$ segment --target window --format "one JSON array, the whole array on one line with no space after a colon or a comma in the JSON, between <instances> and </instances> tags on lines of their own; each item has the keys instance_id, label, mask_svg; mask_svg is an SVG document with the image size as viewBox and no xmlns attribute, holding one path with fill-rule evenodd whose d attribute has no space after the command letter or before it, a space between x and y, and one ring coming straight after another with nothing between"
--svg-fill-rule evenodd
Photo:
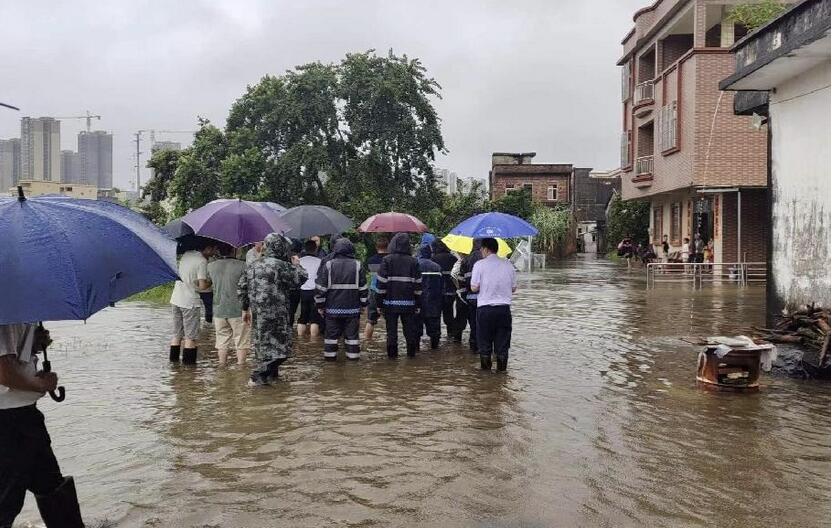
<instances>
[{"instance_id":1,"label":"window","mask_svg":"<svg viewBox=\"0 0 832 528\"><path fill-rule=\"evenodd\" d=\"M675 244L680 244L682 237L682 220L681 203L675 203L671 205L671 229L670 235L671 241Z\"/></svg>"},{"instance_id":2,"label":"window","mask_svg":"<svg viewBox=\"0 0 832 528\"><path fill-rule=\"evenodd\" d=\"M630 97L630 89L632 78L631 66L631 62L629 61L622 65L621 74L622 72L621 85L622 101L627 101Z\"/></svg>"},{"instance_id":3,"label":"window","mask_svg":"<svg viewBox=\"0 0 832 528\"><path fill-rule=\"evenodd\" d=\"M506 184L505 189L505 195L507 195L515 190L514 184Z\"/></svg>"},{"instance_id":4,"label":"window","mask_svg":"<svg viewBox=\"0 0 832 528\"><path fill-rule=\"evenodd\" d=\"M660 147L663 152L677 147L677 102L674 101L662 107L659 114L660 138Z\"/></svg>"},{"instance_id":5,"label":"window","mask_svg":"<svg viewBox=\"0 0 832 528\"><path fill-rule=\"evenodd\" d=\"M522 190L526 190L530 193L532 193L533 189L533 185L530 183L524 183L522 187L524 189Z\"/></svg>"},{"instance_id":6,"label":"window","mask_svg":"<svg viewBox=\"0 0 832 528\"><path fill-rule=\"evenodd\" d=\"M654 244L660 244L662 237L662 231L663 207L654 207L653 210L652 240Z\"/></svg>"},{"instance_id":7,"label":"window","mask_svg":"<svg viewBox=\"0 0 832 528\"><path fill-rule=\"evenodd\" d=\"M553 184L548 186L547 193L547 201L559 201L559 192L557 184Z\"/></svg>"},{"instance_id":8,"label":"window","mask_svg":"<svg viewBox=\"0 0 832 528\"><path fill-rule=\"evenodd\" d=\"M621 168L631 167L631 160L630 156L632 131L624 131L621 137L620 156L621 164Z\"/></svg>"}]
</instances>

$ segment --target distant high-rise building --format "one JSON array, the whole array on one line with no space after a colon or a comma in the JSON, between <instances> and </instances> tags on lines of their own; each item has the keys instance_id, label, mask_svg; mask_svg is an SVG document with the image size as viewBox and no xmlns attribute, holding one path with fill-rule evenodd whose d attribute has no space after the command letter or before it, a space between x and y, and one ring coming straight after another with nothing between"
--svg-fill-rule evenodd
<instances>
[{"instance_id":1,"label":"distant high-rise building","mask_svg":"<svg viewBox=\"0 0 832 528\"><path fill-rule=\"evenodd\" d=\"M112 189L112 161L113 157L112 150L112 135L104 131L95 131L89 132L83 131L78 134L78 154L80 161L80 183L91 185L95 185L100 189Z\"/></svg>"},{"instance_id":2,"label":"distant high-rise building","mask_svg":"<svg viewBox=\"0 0 832 528\"><path fill-rule=\"evenodd\" d=\"M456 194L459 188L458 183L459 179L456 173L446 169L441 168L435 170L435 174L438 186L442 190L447 194L450 195Z\"/></svg>"},{"instance_id":3,"label":"distant high-rise building","mask_svg":"<svg viewBox=\"0 0 832 528\"><path fill-rule=\"evenodd\" d=\"M49 181L59 181L61 175L60 166L61 155L60 150L60 122L53 118L47 117L33 118L25 117L21 119L20 156L20 180Z\"/></svg>"},{"instance_id":4,"label":"distant high-rise building","mask_svg":"<svg viewBox=\"0 0 832 528\"><path fill-rule=\"evenodd\" d=\"M61 150L61 182L66 183L81 183L81 176L80 157L78 153L70 150Z\"/></svg>"},{"instance_id":5,"label":"distant high-rise building","mask_svg":"<svg viewBox=\"0 0 832 528\"><path fill-rule=\"evenodd\" d=\"M181 151L181 143L177 142L169 141L156 141L151 148L151 153L154 153L158 151L166 150Z\"/></svg>"},{"instance_id":6,"label":"distant high-rise building","mask_svg":"<svg viewBox=\"0 0 832 528\"><path fill-rule=\"evenodd\" d=\"M20 139L14 138L15 139L0 140L0 193L4 194L20 180Z\"/></svg>"}]
</instances>

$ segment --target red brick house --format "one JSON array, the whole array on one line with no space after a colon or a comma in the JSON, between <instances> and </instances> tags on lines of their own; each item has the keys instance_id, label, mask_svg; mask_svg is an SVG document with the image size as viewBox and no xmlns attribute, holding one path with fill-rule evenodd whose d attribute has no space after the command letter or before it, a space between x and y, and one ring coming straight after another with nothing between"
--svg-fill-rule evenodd
<instances>
[{"instance_id":1,"label":"red brick house","mask_svg":"<svg viewBox=\"0 0 832 528\"><path fill-rule=\"evenodd\" d=\"M571 203L571 184L573 169L572 164L536 164L530 162L537 153L492 153L492 168L489 174L490 199L494 200L516 190L529 189L535 202L554 206L559 204L566 205Z\"/></svg>"}]
</instances>

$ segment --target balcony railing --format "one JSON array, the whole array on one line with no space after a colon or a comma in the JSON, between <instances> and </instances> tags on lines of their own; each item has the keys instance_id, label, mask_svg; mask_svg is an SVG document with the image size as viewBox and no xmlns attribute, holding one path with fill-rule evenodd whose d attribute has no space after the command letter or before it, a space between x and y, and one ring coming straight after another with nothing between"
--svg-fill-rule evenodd
<instances>
[{"instance_id":1,"label":"balcony railing","mask_svg":"<svg viewBox=\"0 0 832 528\"><path fill-rule=\"evenodd\" d=\"M636 158L635 171L636 177L647 177L652 175L653 171L653 155L649 155Z\"/></svg>"},{"instance_id":2,"label":"balcony railing","mask_svg":"<svg viewBox=\"0 0 832 528\"><path fill-rule=\"evenodd\" d=\"M635 99L634 104L638 105L639 104L645 102L654 100L654 84L652 80L648 80L638 84L635 87Z\"/></svg>"}]
</instances>

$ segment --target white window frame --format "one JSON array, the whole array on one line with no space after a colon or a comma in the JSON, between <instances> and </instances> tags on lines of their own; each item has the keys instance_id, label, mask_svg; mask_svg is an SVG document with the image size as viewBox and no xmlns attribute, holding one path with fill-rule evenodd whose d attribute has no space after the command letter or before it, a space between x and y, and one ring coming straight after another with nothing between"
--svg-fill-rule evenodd
<instances>
[{"instance_id":1,"label":"white window frame","mask_svg":"<svg viewBox=\"0 0 832 528\"><path fill-rule=\"evenodd\" d=\"M677 128L678 112L677 101L674 100L661 108L659 118L660 150L663 152L678 147Z\"/></svg>"},{"instance_id":2,"label":"white window frame","mask_svg":"<svg viewBox=\"0 0 832 528\"><path fill-rule=\"evenodd\" d=\"M556 183L549 185L547 189L547 201L559 201L559 185ZM551 192L554 190L554 193Z\"/></svg>"}]
</instances>

